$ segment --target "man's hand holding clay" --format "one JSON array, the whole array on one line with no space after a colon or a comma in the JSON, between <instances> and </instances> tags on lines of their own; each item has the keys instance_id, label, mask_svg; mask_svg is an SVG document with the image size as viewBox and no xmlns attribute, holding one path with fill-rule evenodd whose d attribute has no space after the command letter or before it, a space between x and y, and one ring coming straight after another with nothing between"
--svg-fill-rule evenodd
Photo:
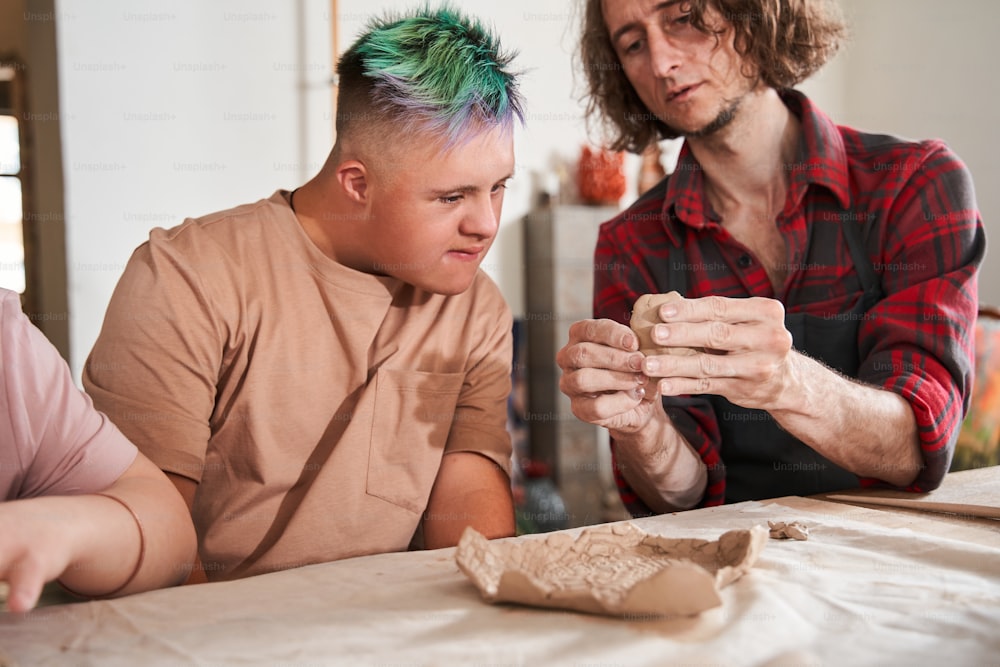
<instances>
[{"instance_id":1,"label":"man's hand holding clay","mask_svg":"<svg viewBox=\"0 0 1000 667\"><path fill-rule=\"evenodd\" d=\"M704 469L697 454L676 430L664 410L660 396L719 394L746 408L772 409L795 382L802 357L793 351L791 335L784 326L784 307L774 299L709 297L686 299L675 293L639 296L632 311L633 328L609 319L578 321L570 327L568 343L557 353L557 362L563 372L559 388L570 398L572 411L581 420L608 428L614 444L617 463L633 488L648 486L650 478L658 480L656 493L641 493L643 498L660 498L656 511L688 506L694 501L667 489L686 488L696 496L704 487ZM647 471L643 476L630 474L630 465ZM674 477L688 481L671 486Z\"/></svg>"},{"instance_id":2,"label":"man's hand holding clay","mask_svg":"<svg viewBox=\"0 0 1000 667\"><path fill-rule=\"evenodd\" d=\"M707 297L687 300L676 293L642 295L636 301L631 318L631 328L609 320L585 320L571 325L568 344L557 353L557 362L563 371L560 389L570 397L574 413L583 420L612 428L641 429L650 418L640 401L654 399L646 394L671 395L718 394L743 407L769 409L787 385L792 368L792 337L784 325L784 307L774 299ZM652 379L658 383L654 390L646 381Z\"/></svg>"}]
</instances>

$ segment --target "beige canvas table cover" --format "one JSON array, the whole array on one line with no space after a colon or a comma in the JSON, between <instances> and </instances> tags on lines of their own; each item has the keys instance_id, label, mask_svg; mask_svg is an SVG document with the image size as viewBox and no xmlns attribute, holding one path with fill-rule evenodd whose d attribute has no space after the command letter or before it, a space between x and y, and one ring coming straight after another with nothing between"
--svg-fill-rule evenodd
<instances>
[{"instance_id":1,"label":"beige canvas table cover","mask_svg":"<svg viewBox=\"0 0 1000 667\"><path fill-rule=\"evenodd\" d=\"M302 667L324 665L886 665L996 665L1000 660L1000 521L955 528L948 536L939 536L931 519L801 498L788 498L766 503L753 502L636 520L644 531L674 536L714 539L727 529L766 525L768 520L803 521L810 527L809 541L768 541L755 568L723 591L724 605L698 617L657 620L614 618L485 603L454 563L454 549L381 555L317 565L238 581L157 591L116 600L44 607L22 617L0 613L0 664L33 667L51 665L133 666L138 665L274 665Z\"/></svg>"}]
</instances>

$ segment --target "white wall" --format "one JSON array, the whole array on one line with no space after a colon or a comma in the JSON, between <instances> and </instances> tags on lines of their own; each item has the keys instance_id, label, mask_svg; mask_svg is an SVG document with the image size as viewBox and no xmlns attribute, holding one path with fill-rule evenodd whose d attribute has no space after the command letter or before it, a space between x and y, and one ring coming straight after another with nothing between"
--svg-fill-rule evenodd
<instances>
[{"instance_id":1,"label":"white wall","mask_svg":"<svg viewBox=\"0 0 1000 667\"><path fill-rule=\"evenodd\" d=\"M839 123L912 138L943 138L971 169L988 238L1000 242L1000 129L996 115L1000 105L1000 85L997 74L996 27L1000 20L1000 4L994 0L954 0L945 4L939 0L842 0L854 32L845 56L846 86ZM1000 306L1000 263L992 252L985 263L980 276L980 302Z\"/></svg>"},{"instance_id":2,"label":"white wall","mask_svg":"<svg viewBox=\"0 0 1000 667\"><path fill-rule=\"evenodd\" d=\"M297 186L318 169L332 142L328 75L331 37L328 0L146 0L140 4L127 0L57 0L65 168L72 358L76 376L96 336L113 287L132 249L147 237L148 229L269 195L275 188ZM854 37L846 52L804 88L839 122L916 137L944 137L972 167L987 228L999 232L1000 194L992 185L1000 171L994 115L1000 101L987 50L1000 9L992 0L957 0L946 7L930 0L844 0L845 9L855 20ZM579 19L570 0L464 0L461 7L494 23L507 47L519 50L528 125L515 136L517 172L509 187L499 238L483 266L501 286L515 313L523 312L522 238L519 220L529 209L536 179L561 163L572 163L586 138L578 77L572 64ZM370 15L415 4L410 0L339 0L341 50L354 39ZM1000 267L985 268L980 291L984 302L1000 303Z\"/></svg>"},{"instance_id":3,"label":"white wall","mask_svg":"<svg viewBox=\"0 0 1000 667\"><path fill-rule=\"evenodd\" d=\"M300 0L278 3L261 0L147 0L139 4L129 0L61 0L56 4L63 132L72 365L76 378L98 333L110 295L132 250L147 238L150 227L177 225L184 219L268 196L279 187L295 187L317 170L331 145L328 4L325 0Z\"/></svg>"}]
</instances>

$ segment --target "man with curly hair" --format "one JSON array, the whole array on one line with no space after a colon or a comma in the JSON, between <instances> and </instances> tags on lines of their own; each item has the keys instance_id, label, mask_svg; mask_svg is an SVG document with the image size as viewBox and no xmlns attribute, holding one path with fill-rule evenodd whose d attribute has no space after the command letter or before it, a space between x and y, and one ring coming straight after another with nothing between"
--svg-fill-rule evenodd
<instances>
[{"instance_id":1,"label":"man with curly hair","mask_svg":"<svg viewBox=\"0 0 1000 667\"><path fill-rule=\"evenodd\" d=\"M601 228L596 253L594 319L574 324L557 360L563 371L562 386L578 418L610 429L621 496L634 514L879 484L921 492L936 488L947 470L971 389L973 326L977 310L977 272L985 251L985 238L968 171L941 141L912 142L837 126L794 86L820 68L837 49L846 31L834 8L822 0L587 0L580 54L589 86L589 112L612 132L612 147L639 152L660 138L686 138L674 173ZM677 291L685 298L660 307L652 341L660 347L695 348L695 354L642 354L627 321L639 295Z\"/></svg>"},{"instance_id":2,"label":"man with curly hair","mask_svg":"<svg viewBox=\"0 0 1000 667\"><path fill-rule=\"evenodd\" d=\"M512 353L511 314L497 287L479 268L496 235L506 183L514 169L512 126L523 118L516 77L496 37L480 23L446 7L376 20L340 59L336 143L318 175L298 189L153 232L132 257L116 289L83 380L94 401L176 484L194 514L204 578L222 580L366 554L454 545L467 525L493 537L513 535L514 523L509 476L511 445L505 426Z\"/></svg>"}]
</instances>

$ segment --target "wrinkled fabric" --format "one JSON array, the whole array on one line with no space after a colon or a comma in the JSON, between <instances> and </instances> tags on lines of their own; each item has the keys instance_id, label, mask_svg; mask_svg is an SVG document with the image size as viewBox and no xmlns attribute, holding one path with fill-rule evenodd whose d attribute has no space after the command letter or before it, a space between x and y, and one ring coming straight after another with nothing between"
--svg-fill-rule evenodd
<instances>
[{"instance_id":1,"label":"wrinkled fabric","mask_svg":"<svg viewBox=\"0 0 1000 667\"><path fill-rule=\"evenodd\" d=\"M951 524L919 514L889 512L797 498L751 502L634 520L643 531L665 535L713 539L726 530L767 524L767 520L804 522L811 529L808 541L768 541L754 569L722 591L723 606L694 617L654 620L626 619L485 603L454 563L454 549L375 555L225 582L151 592L122 599L43 608L25 616L0 615L0 652L19 667L73 664L106 667L144 665L198 666L245 665L497 664L516 665L766 665L783 660L802 665L940 665L991 664L1000 650L997 603L1000 598L1000 527L987 522Z\"/></svg>"}]
</instances>

